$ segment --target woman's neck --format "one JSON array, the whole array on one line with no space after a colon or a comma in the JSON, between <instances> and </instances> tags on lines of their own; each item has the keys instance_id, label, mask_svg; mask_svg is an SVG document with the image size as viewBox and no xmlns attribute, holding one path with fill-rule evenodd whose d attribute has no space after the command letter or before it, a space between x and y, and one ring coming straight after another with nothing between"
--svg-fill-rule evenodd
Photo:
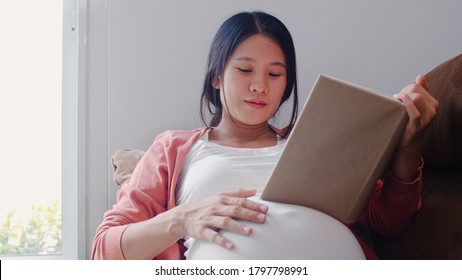
<instances>
[{"instance_id":1,"label":"woman's neck","mask_svg":"<svg viewBox=\"0 0 462 280\"><path fill-rule=\"evenodd\" d=\"M223 121L209 133L209 141L225 146L245 148L259 148L277 145L277 138L275 133L267 123L252 126L223 122Z\"/></svg>"}]
</instances>

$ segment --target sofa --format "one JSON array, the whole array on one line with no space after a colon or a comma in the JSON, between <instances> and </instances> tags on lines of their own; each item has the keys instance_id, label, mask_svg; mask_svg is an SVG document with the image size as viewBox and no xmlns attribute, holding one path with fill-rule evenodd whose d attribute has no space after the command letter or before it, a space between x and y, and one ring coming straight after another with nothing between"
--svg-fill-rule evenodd
<instances>
[{"instance_id":1,"label":"sofa","mask_svg":"<svg viewBox=\"0 0 462 280\"><path fill-rule=\"evenodd\" d=\"M425 136L423 157L425 162L422 185L422 207L402 236L392 239L387 239L371 233L371 241L380 259L462 259L462 54L441 64L426 75L430 93L439 101L439 110L437 116L431 124ZM112 155L112 164L114 172L114 181L119 189L128 181L134 168L144 154L143 150L133 150L119 149Z\"/></svg>"}]
</instances>

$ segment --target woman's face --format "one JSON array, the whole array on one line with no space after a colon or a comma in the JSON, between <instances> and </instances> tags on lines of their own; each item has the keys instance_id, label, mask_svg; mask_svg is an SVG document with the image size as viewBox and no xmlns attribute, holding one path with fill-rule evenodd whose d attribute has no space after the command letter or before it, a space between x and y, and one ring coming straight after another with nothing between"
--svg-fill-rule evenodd
<instances>
[{"instance_id":1,"label":"woman's face","mask_svg":"<svg viewBox=\"0 0 462 280\"><path fill-rule=\"evenodd\" d=\"M220 96L223 107L223 112L222 121L230 121L232 117L234 122L243 125L255 125L266 123L276 112L280 104L286 85L286 63L284 53L278 44L270 38L261 34L257 34L250 37L240 43L228 59L222 79L214 83L214 87L220 90Z\"/></svg>"}]
</instances>

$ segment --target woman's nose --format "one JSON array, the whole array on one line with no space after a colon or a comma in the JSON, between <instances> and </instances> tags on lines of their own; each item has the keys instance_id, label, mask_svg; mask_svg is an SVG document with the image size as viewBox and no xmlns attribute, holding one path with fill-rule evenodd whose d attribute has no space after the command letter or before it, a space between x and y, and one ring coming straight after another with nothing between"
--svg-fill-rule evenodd
<instances>
[{"instance_id":1,"label":"woman's nose","mask_svg":"<svg viewBox=\"0 0 462 280\"><path fill-rule=\"evenodd\" d=\"M251 82L250 87L250 91L253 93L262 93L264 94L268 93L268 84L265 78L263 77L257 77Z\"/></svg>"}]
</instances>

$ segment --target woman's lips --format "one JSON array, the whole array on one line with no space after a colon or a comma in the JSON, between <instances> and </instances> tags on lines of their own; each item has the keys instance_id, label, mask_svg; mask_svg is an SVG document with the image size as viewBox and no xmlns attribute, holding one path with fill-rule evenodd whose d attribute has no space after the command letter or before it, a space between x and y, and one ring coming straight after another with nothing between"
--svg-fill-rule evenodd
<instances>
[{"instance_id":1,"label":"woman's lips","mask_svg":"<svg viewBox=\"0 0 462 280\"><path fill-rule=\"evenodd\" d=\"M261 108L265 107L267 104L263 102L259 101L245 101L247 105L251 106L250 107L258 109Z\"/></svg>"}]
</instances>

